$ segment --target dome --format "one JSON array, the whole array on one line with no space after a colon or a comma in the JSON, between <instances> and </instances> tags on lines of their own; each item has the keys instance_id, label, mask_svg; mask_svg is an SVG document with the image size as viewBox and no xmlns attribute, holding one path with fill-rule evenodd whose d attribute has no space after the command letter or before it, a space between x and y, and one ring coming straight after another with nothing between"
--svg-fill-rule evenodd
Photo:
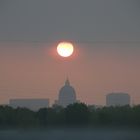
<instances>
[{"instance_id":1,"label":"dome","mask_svg":"<svg viewBox=\"0 0 140 140\"><path fill-rule=\"evenodd\" d=\"M67 79L64 86L60 89L59 94L59 104L65 107L66 106L75 102L76 102L76 94L74 89L70 84L69 80Z\"/></svg>"}]
</instances>

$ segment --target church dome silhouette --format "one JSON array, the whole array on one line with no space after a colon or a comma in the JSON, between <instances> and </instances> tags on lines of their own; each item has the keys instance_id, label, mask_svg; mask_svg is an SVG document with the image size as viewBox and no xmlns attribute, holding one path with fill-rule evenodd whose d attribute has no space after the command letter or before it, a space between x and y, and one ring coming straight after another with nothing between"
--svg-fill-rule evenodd
<instances>
[{"instance_id":1,"label":"church dome silhouette","mask_svg":"<svg viewBox=\"0 0 140 140\"><path fill-rule=\"evenodd\" d=\"M69 80L68 79L65 81L65 85L60 89L59 94L59 100L58 98L59 105L66 107L67 105L72 104L76 102L76 94L75 90L70 84Z\"/></svg>"}]
</instances>

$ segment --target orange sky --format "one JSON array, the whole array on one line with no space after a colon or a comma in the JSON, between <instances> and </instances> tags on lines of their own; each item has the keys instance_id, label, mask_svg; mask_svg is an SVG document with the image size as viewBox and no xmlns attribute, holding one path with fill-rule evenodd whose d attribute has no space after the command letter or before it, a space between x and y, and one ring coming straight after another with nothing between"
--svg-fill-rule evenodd
<instances>
[{"instance_id":1,"label":"orange sky","mask_svg":"<svg viewBox=\"0 0 140 140\"><path fill-rule=\"evenodd\" d=\"M130 94L133 102L136 104L140 103L140 54L140 50L139 43L118 43L114 42L110 43L75 43L74 45L76 50L73 56L69 58L62 58L56 54L56 43L1 43L0 46L0 100L0 104L8 103L9 99L14 98L48 98L51 100L51 104L58 96L58 90L62 87L67 76L69 77L71 83L75 88L77 95L78 100L80 100L89 104L105 104L105 94L112 92L126 92Z\"/></svg>"}]
</instances>

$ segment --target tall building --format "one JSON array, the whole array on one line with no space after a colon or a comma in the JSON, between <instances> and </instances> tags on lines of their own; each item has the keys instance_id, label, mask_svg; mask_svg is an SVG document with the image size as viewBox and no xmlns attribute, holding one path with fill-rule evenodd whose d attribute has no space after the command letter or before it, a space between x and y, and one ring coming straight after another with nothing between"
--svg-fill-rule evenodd
<instances>
[{"instance_id":1,"label":"tall building","mask_svg":"<svg viewBox=\"0 0 140 140\"><path fill-rule=\"evenodd\" d=\"M64 107L65 107L70 104L72 104L76 102L76 94L75 90L70 84L69 80L68 79L65 81L65 85L60 89L59 94L58 101L57 99L56 104L60 105Z\"/></svg>"},{"instance_id":2,"label":"tall building","mask_svg":"<svg viewBox=\"0 0 140 140\"><path fill-rule=\"evenodd\" d=\"M36 111L40 109L41 108L49 107L49 99L11 99L9 103L10 106L14 108L20 107L24 108L23 107Z\"/></svg>"},{"instance_id":3,"label":"tall building","mask_svg":"<svg viewBox=\"0 0 140 140\"><path fill-rule=\"evenodd\" d=\"M130 98L129 94L125 93L111 93L107 95L106 98L106 105L109 106L119 106L130 105Z\"/></svg>"}]
</instances>

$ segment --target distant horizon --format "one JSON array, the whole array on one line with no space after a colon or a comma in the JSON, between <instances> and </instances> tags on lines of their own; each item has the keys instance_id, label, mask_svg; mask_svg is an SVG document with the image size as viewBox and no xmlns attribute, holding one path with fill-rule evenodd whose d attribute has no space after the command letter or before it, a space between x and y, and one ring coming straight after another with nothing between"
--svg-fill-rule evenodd
<instances>
[{"instance_id":1,"label":"distant horizon","mask_svg":"<svg viewBox=\"0 0 140 140\"><path fill-rule=\"evenodd\" d=\"M24 98L20 97L22 98L18 98L14 97L16 98L10 98L8 103L6 104L5 103L4 105L8 105L9 105L10 101L17 100L48 100L50 103L50 99L48 98L34 98L32 97L28 98ZM131 102L131 97L128 93L120 92L113 92L111 93L106 94L106 96L110 94L128 94L130 97L130 104L128 105L135 105L131 103L132 101ZM106 106L106 103L105 105L97 104L87 104L88 105L100 105L98 106L102 105L100 106ZM86 104L85 102L81 102L81 101L77 99L77 102L84 103ZM49 104L50 107L56 103L54 102L51 104ZM105 100L106 102L106 98L105 96ZM3 105L2 103L0 105L1 105ZM56 100L57 100L57 99L56 98Z\"/></svg>"}]
</instances>

